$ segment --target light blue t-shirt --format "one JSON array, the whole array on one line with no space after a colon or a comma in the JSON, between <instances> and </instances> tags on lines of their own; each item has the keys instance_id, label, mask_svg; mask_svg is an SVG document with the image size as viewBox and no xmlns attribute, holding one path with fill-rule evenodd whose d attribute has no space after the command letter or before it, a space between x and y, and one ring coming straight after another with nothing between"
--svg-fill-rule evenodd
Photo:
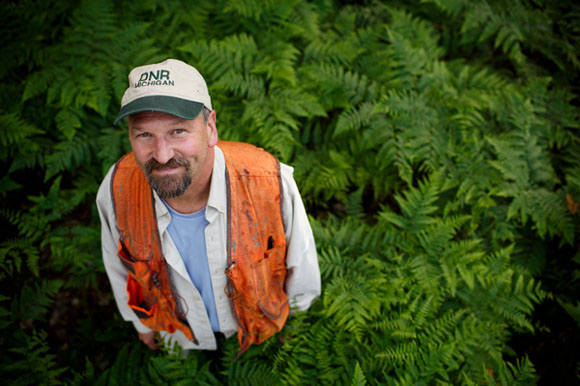
<instances>
[{"instance_id":1,"label":"light blue t-shirt","mask_svg":"<svg viewBox=\"0 0 580 386\"><path fill-rule=\"evenodd\" d=\"M172 219L167 229L181 256L191 280L199 292L205 305L212 328L214 332L220 332L210 274L205 239L205 227L209 224L205 217L206 209L190 214L182 214L174 210L163 200L171 215Z\"/></svg>"}]
</instances>

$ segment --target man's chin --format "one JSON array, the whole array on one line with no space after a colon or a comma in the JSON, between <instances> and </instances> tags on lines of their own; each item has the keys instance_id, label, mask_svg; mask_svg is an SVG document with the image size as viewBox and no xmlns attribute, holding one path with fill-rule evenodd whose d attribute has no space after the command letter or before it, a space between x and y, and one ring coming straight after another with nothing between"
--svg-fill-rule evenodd
<instances>
[{"instance_id":1,"label":"man's chin","mask_svg":"<svg viewBox=\"0 0 580 386\"><path fill-rule=\"evenodd\" d=\"M191 180L185 175L179 177L175 176L168 176L162 177L149 175L148 177L151 187L156 191L159 196L164 199L168 199L180 197L185 193L191 182Z\"/></svg>"},{"instance_id":2,"label":"man's chin","mask_svg":"<svg viewBox=\"0 0 580 386\"><path fill-rule=\"evenodd\" d=\"M159 197L165 200L170 199L178 198L182 196L184 192L177 191L157 190L156 188L156 191Z\"/></svg>"}]
</instances>

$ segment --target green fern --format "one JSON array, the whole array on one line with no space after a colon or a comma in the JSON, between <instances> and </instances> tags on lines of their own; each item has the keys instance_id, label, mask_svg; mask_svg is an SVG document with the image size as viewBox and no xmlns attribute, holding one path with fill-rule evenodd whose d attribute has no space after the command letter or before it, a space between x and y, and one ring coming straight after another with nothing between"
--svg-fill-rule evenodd
<instances>
[{"instance_id":1,"label":"green fern","mask_svg":"<svg viewBox=\"0 0 580 386\"><path fill-rule=\"evenodd\" d=\"M567 245L577 244L580 185L577 94L578 60L577 6L560 2L513 2L457 0L334 3L329 1L199 1L191 8L178 1L149 1L137 4L96 0L24 2L0 4L4 33L0 39L7 54L0 68L2 102L0 144L5 175L0 181L1 215L8 220L9 234L0 244L1 301L11 300L11 310L0 308L5 321L0 327L6 353L18 351L17 366L2 373L21 383L120 384L386 384L390 385L527 384L536 382L533 365L526 356L509 348L513 335L538 330L533 309L549 295L551 282L566 266L571 278L565 299L577 298L578 258ZM323 281L323 294L306 313L292 313L283 331L233 362L239 347L235 338L228 339L220 353L191 352L187 357L166 351L150 353L114 315L100 256L99 225L94 199L100 180L119 156L130 150L125 123L112 127L131 67L176 57L196 66L208 81L221 139L247 141L263 147L291 165L313 226ZM51 306L66 307L62 290L75 291L87 306L76 308L78 322L64 341L50 323ZM31 327L51 330L50 341L33 334ZM44 363L42 372L26 370L29 363ZM89 352L74 342L88 342Z\"/></svg>"},{"instance_id":2,"label":"green fern","mask_svg":"<svg viewBox=\"0 0 580 386\"><path fill-rule=\"evenodd\" d=\"M23 139L34 135L43 134L42 130L27 122L14 113L0 113L0 126L3 128L0 132L0 143L2 146L2 152L0 156L2 160L6 160L9 154L9 148L23 141Z\"/></svg>"},{"instance_id":3,"label":"green fern","mask_svg":"<svg viewBox=\"0 0 580 386\"><path fill-rule=\"evenodd\" d=\"M15 384L61 385L59 378L66 369L58 366L55 355L49 353L49 348L47 342L47 333L43 331L38 332L34 331L32 336L26 338L26 344L21 347L10 349L14 356L10 363L3 363L0 368L0 372L8 379L12 379Z\"/></svg>"}]
</instances>

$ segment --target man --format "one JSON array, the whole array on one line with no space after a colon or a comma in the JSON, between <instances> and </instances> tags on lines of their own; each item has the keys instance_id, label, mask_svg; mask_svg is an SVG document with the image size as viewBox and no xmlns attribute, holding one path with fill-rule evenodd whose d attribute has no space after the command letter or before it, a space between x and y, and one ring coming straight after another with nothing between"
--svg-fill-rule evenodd
<instances>
[{"instance_id":1,"label":"man","mask_svg":"<svg viewBox=\"0 0 580 386\"><path fill-rule=\"evenodd\" d=\"M274 157L262 150L247 144L218 141L216 118L205 81L196 68L177 60L169 59L163 62L135 68L129 75L129 86L123 97L120 112L115 122L127 117L132 152L119 160L106 175L98 192L97 203L102 225L102 241L103 259L119 310L125 320L133 322L141 340L152 349L156 349L155 332L171 345L176 341L184 350L195 349L216 350L216 336L230 337L237 332L241 354L252 344L259 344L282 328L291 309L305 310L320 293L320 275L312 232L290 167L279 163Z\"/></svg>"}]
</instances>

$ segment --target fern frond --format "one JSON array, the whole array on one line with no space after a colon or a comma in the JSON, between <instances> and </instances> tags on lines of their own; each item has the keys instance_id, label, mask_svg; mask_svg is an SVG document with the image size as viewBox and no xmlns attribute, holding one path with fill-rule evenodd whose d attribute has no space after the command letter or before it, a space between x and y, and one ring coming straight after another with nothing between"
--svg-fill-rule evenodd
<instances>
[{"instance_id":1,"label":"fern frond","mask_svg":"<svg viewBox=\"0 0 580 386\"><path fill-rule=\"evenodd\" d=\"M247 361L242 363L241 361L236 363L230 367L228 375L228 383L232 385L246 386L259 385L274 385L278 384L279 379L273 376L270 366L266 363L252 363Z\"/></svg>"},{"instance_id":2,"label":"fern frond","mask_svg":"<svg viewBox=\"0 0 580 386\"><path fill-rule=\"evenodd\" d=\"M44 320L46 315L52 308L55 296L63 286L64 282L61 280L40 280L33 288L26 286L23 287L18 298L13 299L17 317L21 319L40 320Z\"/></svg>"},{"instance_id":3,"label":"fern frond","mask_svg":"<svg viewBox=\"0 0 580 386\"><path fill-rule=\"evenodd\" d=\"M179 48L182 51L192 56L197 68L206 75L207 72L209 78L207 81L210 85L219 80L226 74L230 72L241 74L250 72L261 55L257 44L253 36L243 33L229 36L221 40L214 40L210 42L195 42L189 43Z\"/></svg>"},{"instance_id":4,"label":"fern frond","mask_svg":"<svg viewBox=\"0 0 580 386\"><path fill-rule=\"evenodd\" d=\"M353 377L351 382L351 386L365 386L367 385L367 381L364 373L360 366L359 362L355 360L355 365L353 373Z\"/></svg>"},{"instance_id":5,"label":"fern frond","mask_svg":"<svg viewBox=\"0 0 580 386\"><path fill-rule=\"evenodd\" d=\"M304 64L312 63L314 64L324 62L341 66L347 66L353 63L356 58L364 51L351 39L338 39L326 40L327 41L318 40L313 40L304 48Z\"/></svg>"},{"instance_id":6,"label":"fern frond","mask_svg":"<svg viewBox=\"0 0 580 386\"><path fill-rule=\"evenodd\" d=\"M328 286L323 300L326 310L327 315L335 317L338 325L341 326L354 335L359 342L362 338L362 333L369 320L373 319L380 313L380 303L376 291L375 286L383 284L383 280L376 278L372 280L358 275L357 276L351 275L348 279L339 277L333 278Z\"/></svg>"},{"instance_id":7,"label":"fern frond","mask_svg":"<svg viewBox=\"0 0 580 386\"><path fill-rule=\"evenodd\" d=\"M275 6L276 2L272 0L261 1L255 0L236 0L228 3L228 4L223 11L229 12L233 11L237 12L241 16L245 17L259 21L264 14L270 12Z\"/></svg>"},{"instance_id":8,"label":"fern frond","mask_svg":"<svg viewBox=\"0 0 580 386\"><path fill-rule=\"evenodd\" d=\"M46 156L46 164L45 181L64 170L70 170L84 163L90 162L92 159L92 148L94 144L87 140L86 135L77 135L69 141L63 141L54 146L54 152Z\"/></svg>"},{"instance_id":9,"label":"fern frond","mask_svg":"<svg viewBox=\"0 0 580 386\"><path fill-rule=\"evenodd\" d=\"M539 236L543 238L548 234L550 236L561 235L566 242L572 245L575 233L575 226L564 195L560 192L551 192L544 188L530 191L524 191L515 197L508 210L508 219L516 217L516 215L524 226L530 217Z\"/></svg>"},{"instance_id":10,"label":"fern frond","mask_svg":"<svg viewBox=\"0 0 580 386\"><path fill-rule=\"evenodd\" d=\"M426 99L414 93L403 92L399 93L392 91L383 96L375 110L385 114L389 117L394 141L394 151L395 164L402 179L409 185L413 185L413 178L414 168L421 166L429 171L434 171L438 169L441 162L442 155L446 152L447 142L447 136L444 132L437 129L439 124L435 110L429 106Z\"/></svg>"},{"instance_id":11,"label":"fern frond","mask_svg":"<svg viewBox=\"0 0 580 386\"><path fill-rule=\"evenodd\" d=\"M57 127L66 138L70 140L74 137L76 130L81 127L81 122L78 116L74 112L69 109L63 109L56 115L55 119Z\"/></svg>"},{"instance_id":12,"label":"fern frond","mask_svg":"<svg viewBox=\"0 0 580 386\"><path fill-rule=\"evenodd\" d=\"M422 0L422 2L429 3L434 3L442 10L447 14L453 17L458 16L464 8L470 5L469 0Z\"/></svg>"},{"instance_id":13,"label":"fern frond","mask_svg":"<svg viewBox=\"0 0 580 386\"><path fill-rule=\"evenodd\" d=\"M318 92L320 102L326 111L335 108L348 108L361 102L374 100L377 96L379 91L378 85L364 75L352 71L346 70L341 66L330 64L314 64L303 67L303 73L319 91Z\"/></svg>"},{"instance_id":14,"label":"fern frond","mask_svg":"<svg viewBox=\"0 0 580 386\"><path fill-rule=\"evenodd\" d=\"M58 79L65 75L65 70L61 68L57 67L51 67L46 69L38 71L33 74L29 76L25 84L22 99L23 103L30 99L47 91L50 87Z\"/></svg>"},{"instance_id":15,"label":"fern frond","mask_svg":"<svg viewBox=\"0 0 580 386\"><path fill-rule=\"evenodd\" d=\"M296 47L289 43L279 42L271 46L269 50L265 52L264 58L255 65L252 71L259 74L265 74L266 78L271 81L273 87L278 87L288 85L292 86L296 84L297 80L295 68L295 64L300 53Z\"/></svg>"},{"instance_id":16,"label":"fern frond","mask_svg":"<svg viewBox=\"0 0 580 386\"><path fill-rule=\"evenodd\" d=\"M21 272L22 262L25 259L27 266L35 277L40 277L40 271L39 262L40 256L39 252L28 238L16 238L7 240L0 243L0 270L3 271L0 275L1 279L7 276L12 276L16 273Z\"/></svg>"},{"instance_id":17,"label":"fern frond","mask_svg":"<svg viewBox=\"0 0 580 386\"><path fill-rule=\"evenodd\" d=\"M1 178L0 179L0 196L5 198L7 194L11 191L17 190L23 187L22 186L22 185L16 182L11 178L9 176L5 176Z\"/></svg>"},{"instance_id":18,"label":"fern frond","mask_svg":"<svg viewBox=\"0 0 580 386\"><path fill-rule=\"evenodd\" d=\"M60 367L56 361L56 356L50 353L47 341L47 333L44 331L33 331L32 336L24 335L25 340L23 346L12 348L10 351L14 353L10 362L1 366L0 370L4 375L17 382L23 384L31 384L56 385L60 384L59 379L60 375L68 369L65 367Z\"/></svg>"},{"instance_id":19,"label":"fern frond","mask_svg":"<svg viewBox=\"0 0 580 386\"><path fill-rule=\"evenodd\" d=\"M346 133L350 133L359 130L361 130L364 125L367 125L373 120L372 113L376 104L368 103L364 103L356 107L345 110L339 115L333 137L337 137Z\"/></svg>"},{"instance_id":20,"label":"fern frond","mask_svg":"<svg viewBox=\"0 0 580 386\"><path fill-rule=\"evenodd\" d=\"M440 187L437 176L433 176L431 180L420 182L418 188L412 188L405 192L404 197L396 195L395 199L399 205L403 215L400 219L400 225L404 230L411 231L417 231L428 225L433 224L435 220L429 216L437 211L437 207L433 205L437 199L440 192ZM386 212L381 212L378 216L385 219Z\"/></svg>"},{"instance_id":21,"label":"fern frond","mask_svg":"<svg viewBox=\"0 0 580 386\"><path fill-rule=\"evenodd\" d=\"M44 133L41 129L27 122L14 113L6 113L0 112L0 126L3 130L0 130L0 143L3 148L0 154L0 159L4 160L8 157L9 148L17 144L21 143L23 139L35 135L40 135Z\"/></svg>"},{"instance_id":22,"label":"fern frond","mask_svg":"<svg viewBox=\"0 0 580 386\"><path fill-rule=\"evenodd\" d=\"M96 384L100 385L122 384L136 382L146 379L148 373L143 372L143 370L140 365L143 358L147 356L142 345L132 344L125 344L118 352L116 360L111 367L110 367L100 375L96 383Z\"/></svg>"},{"instance_id":23,"label":"fern frond","mask_svg":"<svg viewBox=\"0 0 580 386\"><path fill-rule=\"evenodd\" d=\"M390 347L378 354L377 353L377 357L388 361L392 362L395 366L407 363L410 364L414 363L421 355L419 347L416 343L406 343L404 344L400 344L394 347Z\"/></svg>"}]
</instances>

